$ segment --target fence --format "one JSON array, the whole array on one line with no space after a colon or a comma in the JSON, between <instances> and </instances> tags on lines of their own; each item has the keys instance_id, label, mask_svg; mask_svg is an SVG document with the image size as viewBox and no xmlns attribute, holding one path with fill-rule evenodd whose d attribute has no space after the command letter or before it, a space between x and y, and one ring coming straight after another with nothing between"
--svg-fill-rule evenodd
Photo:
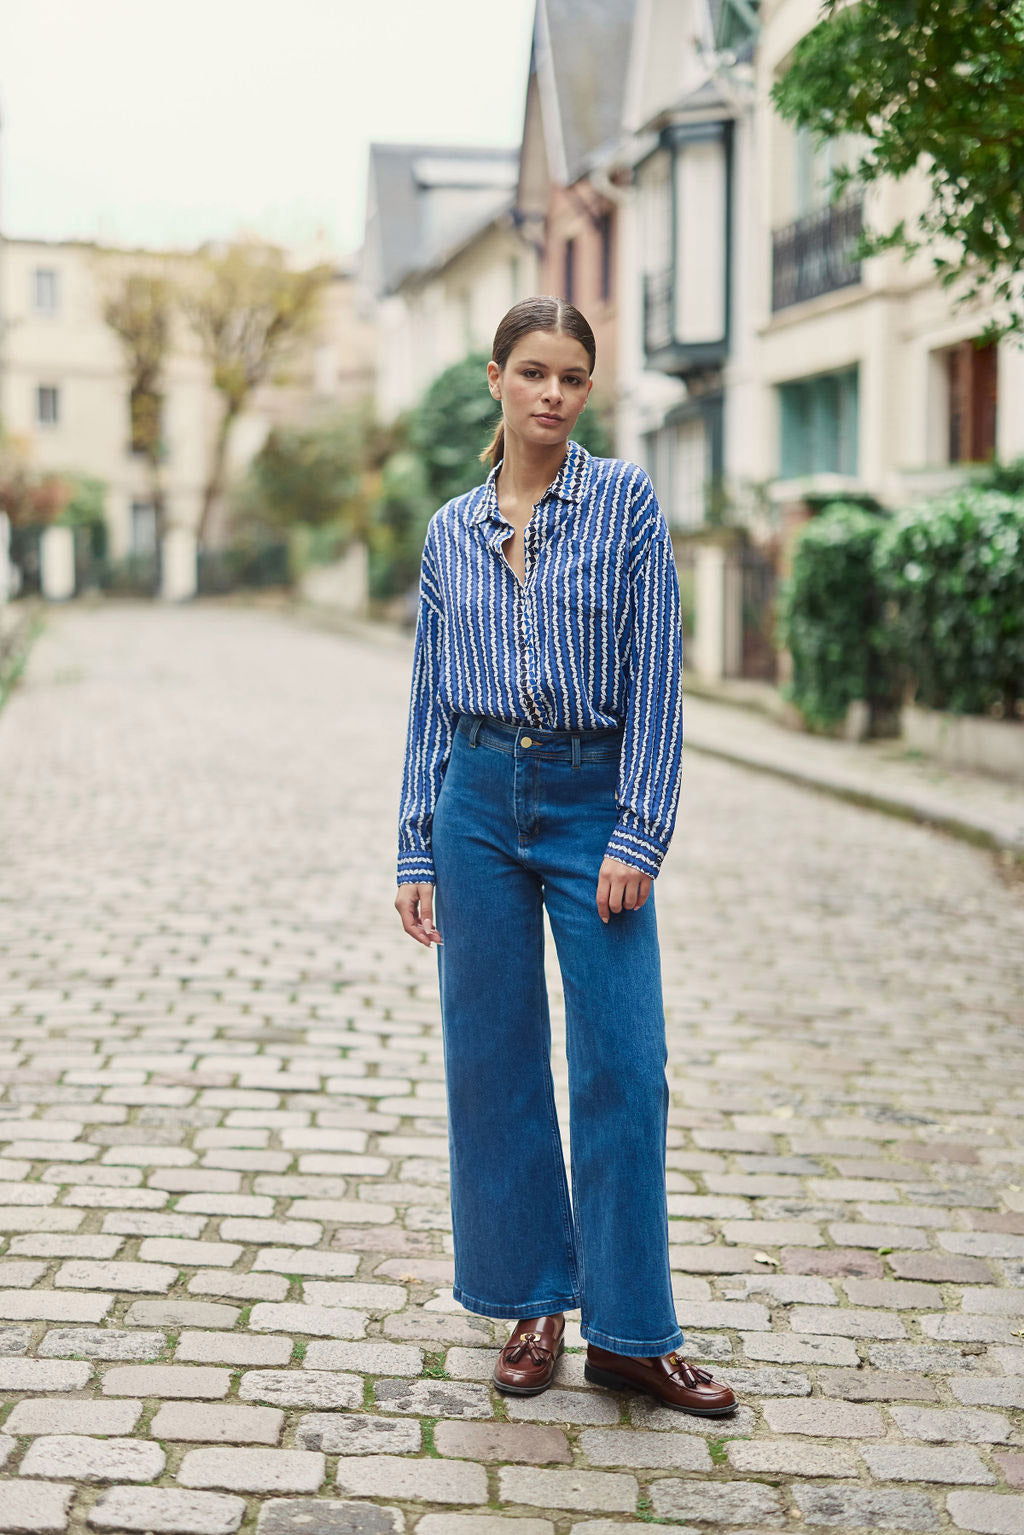
<instances>
[{"instance_id":1,"label":"fence","mask_svg":"<svg viewBox=\"0 0 1024 1535\"><path fill-rule=\"evenodd\" d=\"M95 590L113 595L147 598L159 597L162 589L162 560L159 546L154 551L110 557L104 525L90 525L73 527L74 569L74 596ZM206 595L219 595L242 589L290 585L288 543L280 541L266 544L199 551L197 558L198 593ZM10 538L10 561L19 574L16 578L17 596L42 595L42 524L12 528Z\"/></svg>"},{"instance_id":2,"label":"fence","mask_svg":"<svg viewBox=\"0 0 1024 1535\"><path fill-rule=\"evenodd\" d=\"M774 560L770 553L748 544L740 551L742 606L742 674L744 678L775 682L778 676L778 652L776 642L777 574Z\"/></svg>"}]
</instances>

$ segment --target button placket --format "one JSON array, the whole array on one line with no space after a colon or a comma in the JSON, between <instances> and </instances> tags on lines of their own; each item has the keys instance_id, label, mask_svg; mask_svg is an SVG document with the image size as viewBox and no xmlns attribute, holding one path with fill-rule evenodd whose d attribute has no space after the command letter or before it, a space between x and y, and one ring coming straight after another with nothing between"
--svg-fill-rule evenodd
<instances>
[{"instance_id":1,"label":"button placket","mask_svg":"<svg viewBox=\"0 0 1024 1535\"><path fill-rule=\"evenodd\" d=\"M519 594L520 644L522 687L530 725L542 727L545 719L538 698L537 656L535 610L534 574L538 552L538 537L537 518L540 512L535 508L534 516L526 526L523 537L525 581Z\"/></svg>"}]
</instances>

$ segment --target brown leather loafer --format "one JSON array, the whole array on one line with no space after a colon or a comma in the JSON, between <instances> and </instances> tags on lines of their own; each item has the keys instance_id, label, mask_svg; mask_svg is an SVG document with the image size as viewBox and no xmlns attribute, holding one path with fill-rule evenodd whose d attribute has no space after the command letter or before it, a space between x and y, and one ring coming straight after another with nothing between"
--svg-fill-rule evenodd
<instances>
[{"instance_id":1,"label":"brown leather loafer","mask_svg":"<svg viewBox=\"0 0 1024 1535\"><path fill-rule=\"evenodd\" d=\"M521 1320L500 1352L492 1377L497 1388L506 1393L526 1396L540 1393L549 1386L557 1358L563 1352L564 1314Z\"/></svg>"},{"instance_id":2,"label":"brown leather loafer","mask_svg":"<svg viewBox=\"0 0 1024 1535\"><path fill-rule=\"evenodd\" d=\"M588 1342L584 1374L587 1381L614 1389L639 1390L655 1397L667 1407L706 1417L717 1417L731 1414L737 1406L737 1398L730 1387L714 1379L710 1372L689 1364L674 1352L655 1358L637 1358L613 1353Z\"/></svg>"}]
</instances>

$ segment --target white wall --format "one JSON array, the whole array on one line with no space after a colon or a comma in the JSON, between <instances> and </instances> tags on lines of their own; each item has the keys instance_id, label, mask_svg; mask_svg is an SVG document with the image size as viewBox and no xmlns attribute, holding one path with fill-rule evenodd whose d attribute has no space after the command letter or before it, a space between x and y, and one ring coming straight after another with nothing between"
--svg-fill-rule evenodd
<instances>
[{"instance_id":1,"label":"white wall","mask_svg":"<svg viewBox=\"0 0 1024 1535\"><path fill-rule=\"evenodd\" d=\"M439 270L405 282L398 293L383 298L378 303L376 405L382 420L389 421L416 404L429 384L448 366L462 359L470 350L489 350L498 321L513 303L535 291L537 258L513 230L498 222L488 226Z\"/></svg>"}]
</instances>

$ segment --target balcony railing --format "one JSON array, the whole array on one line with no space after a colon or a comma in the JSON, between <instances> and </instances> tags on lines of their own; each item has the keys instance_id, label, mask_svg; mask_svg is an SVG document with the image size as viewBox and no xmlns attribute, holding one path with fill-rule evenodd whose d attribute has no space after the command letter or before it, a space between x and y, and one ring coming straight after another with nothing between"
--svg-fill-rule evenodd
<instances>
[{"instance_id":1,"label":"balcony railing","mask_svg":"<svg viewBox=\"0 0 1024 1535\"><path fill-rule=\"evenodd\" d=\"M817 211L773 232L772 312L857 283L861 280L861 265L856 252L862 228L862 201L854 200Z\"/></svg>"},{"instance_id":2,"label":"balcony railing","mask_svg":"<svg viewBox=\"0 0 1024 1535\"><path fill-rule=\"evenodd\" d=\"M671 267L660 272L644 274L644 327L645 349L648 354L658 352L673 345L675 339L674 312L675 290L673 269Z\"/></svg>"}]
</instances>

